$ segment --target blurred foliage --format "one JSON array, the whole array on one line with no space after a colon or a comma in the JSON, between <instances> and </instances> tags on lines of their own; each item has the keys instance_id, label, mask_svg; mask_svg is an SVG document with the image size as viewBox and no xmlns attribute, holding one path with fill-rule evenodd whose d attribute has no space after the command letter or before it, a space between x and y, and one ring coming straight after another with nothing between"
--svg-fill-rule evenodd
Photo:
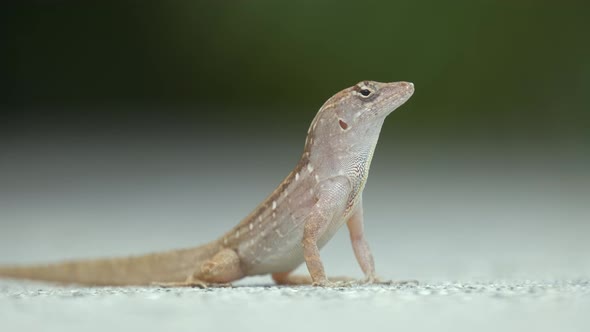
<instances>
[{"instance_id":1,"label":"blurred foliage","mask_svg":"<svg viewBox=\"0 0 590 332\"><path fill-rule=\"evenodd\" d=\"M245 1L206 1L131 1L90 3L73 1L26 2L6 6L3 14L8 27L4 42L7 58L2 106L7 110L33 117L38 113L30 109L60 109L69 112L110 112L148 107L165 112L191 112L205 119L229 116L217 109L240 109L231 115L241 122L284 119L306 123L324 100L337 91L365 79L384 81L408 80L416 84L416 94L401 116L407 130L444 131L451 135L459 128L465 131L497 133L531 131L538 135L564 133L588 137L590 77L589 8L586 2L567 1L354 1Z\"/></svg>"}]
</instances>

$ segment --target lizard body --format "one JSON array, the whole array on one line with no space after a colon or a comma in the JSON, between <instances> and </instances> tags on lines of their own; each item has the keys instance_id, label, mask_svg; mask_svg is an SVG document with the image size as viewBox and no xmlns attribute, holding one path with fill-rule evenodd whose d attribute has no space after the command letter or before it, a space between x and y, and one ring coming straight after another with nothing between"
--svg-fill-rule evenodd
<instances>
[{"instance_id":1,"label":"lizard body","mask_svg":"<svg viewBox=\"0 0 590 332\"><path fill-rule=\"evenodd\" d=\"M250 275L271 274L278 284L312 283L316 285L329 285L318 251L343 224L347 223L354 252L368 282L377 282L373 258L363 232L362 192L367 178L370 164L382 125L387 115L407 101L414 92L413 84L405 82L384 83L363 81L334 95L324 103L310 125L303 154L297 166L285 179L255 210L232 229L216 240L198 247L132 257L75 261L45 265L0 267L0 277L4 277L92 285L141 285L156 284L172 286L200 286L228 283ZM289 273L305 261L311 277L294 276Z\"/></svg>"}]
</instances>

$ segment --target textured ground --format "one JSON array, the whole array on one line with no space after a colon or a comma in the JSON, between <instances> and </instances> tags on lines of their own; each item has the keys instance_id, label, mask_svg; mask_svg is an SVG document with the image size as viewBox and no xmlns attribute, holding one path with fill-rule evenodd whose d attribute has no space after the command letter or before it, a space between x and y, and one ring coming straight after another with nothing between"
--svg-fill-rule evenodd
<instances>
[{"instance_id":1,"label":"textured ground","mask_svg":"<svg viewBox=\"0 0 590 332\"><path fill-rule=\"evenodd\" d=\"M517 282L464 283L453 282L407 286L385 286L321 289L307 287L241 286L229 289L87 288L53 287L37 284L4 282L0 283L0 330L5 331L41 330L46 331L86 331L129 330L156 331L166 330L235 331L295 331L310 330L357 331L365 329L414 330L493 331L584 331L590 326L590 283L587 279L574 281L544 282L531 281Z\"/></svg>"}]
</instances>

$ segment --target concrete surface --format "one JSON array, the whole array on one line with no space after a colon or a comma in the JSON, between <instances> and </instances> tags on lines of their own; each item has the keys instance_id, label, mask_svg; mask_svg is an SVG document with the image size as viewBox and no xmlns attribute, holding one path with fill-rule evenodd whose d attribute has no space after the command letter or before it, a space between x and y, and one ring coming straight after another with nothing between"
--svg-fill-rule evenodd
<instances>
[{"instance_id":1,"label":"concrete surface","mask_svg":"<svg viewBox=\"0 0 590 332\"><path fill-rule=\"evenodd\" d=\"M0 331L107 331L112 330L169 331L347 331L380 330L403 331L425 330L450 331L587 331L590 324L590 280L571 281L537 281L474 283L449 282L414 286L360 286L349 288L324 289L307 287L279 287L264 285L244 285L229 289L94 288L56 287L39 284L4 281L0 283Z\"/></svg>"}]
</instances>

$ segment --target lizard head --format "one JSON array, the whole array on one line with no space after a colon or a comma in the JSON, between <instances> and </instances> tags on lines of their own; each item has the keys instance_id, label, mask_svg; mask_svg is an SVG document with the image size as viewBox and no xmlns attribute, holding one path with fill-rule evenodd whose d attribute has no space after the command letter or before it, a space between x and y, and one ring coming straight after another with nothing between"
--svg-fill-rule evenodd
<instances>
[{"instance_id":1,"label":"lizard head","mask_svg":"<svg viewBox=\"0 0 590 332\"><path fill-rule=\"evenodd\" d=\"M372 141L378 137L383 122L386 116L403 104L411 97L414 91L413 83L406 82L400 82L384 83L372 81L361 81L355 85L339 92L326 101L314 119L308 131L308 145L315 145L321 141L322 146L337 144L341 147L346 146L352 147L363 141L363 139Z\"/></svg>"}]
</instances>

